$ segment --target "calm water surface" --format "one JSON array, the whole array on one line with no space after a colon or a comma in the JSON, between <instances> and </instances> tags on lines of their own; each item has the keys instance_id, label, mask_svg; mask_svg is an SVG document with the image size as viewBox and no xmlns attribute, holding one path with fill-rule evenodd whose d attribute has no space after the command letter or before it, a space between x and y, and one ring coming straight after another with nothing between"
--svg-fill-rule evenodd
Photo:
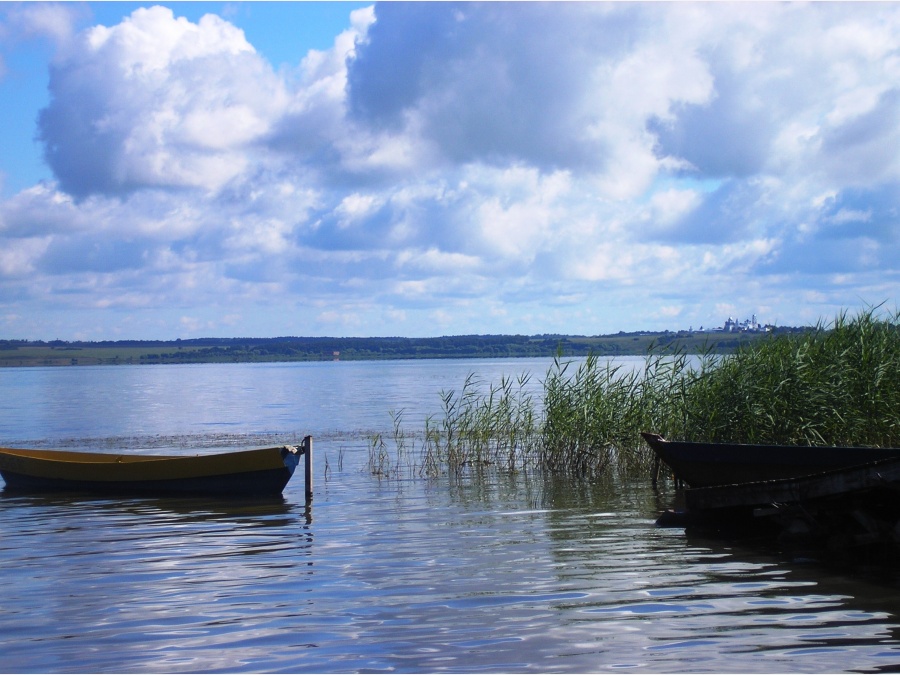
<instances>
[{"instance_id":1,"label":"calm water surface","mask_svg":"<svg viewBox=\"0 0 900 675\"><path fill-rule=\"evenodd\" d=\"M545 360L94 367L0 370L0 439L4 444L191 452L316 437L316 495L310 509L304 504L302 476L297 476L280 499L234 503L204 499L101 499L83 495L29 496L0 492L0 672L763 672L867 672L900 670L897 586L834 573L807 563L653 527L656 512L671 504L670 492L655 493L645 482L614 486L589 485L525 476L378 479L367 472L369 434L391 430L390 410L401 410L412 431L440 409L439 391L459 388L470 371L489 381L530 371L535 392L550 363Z\"/></svg>"}]
</instances>

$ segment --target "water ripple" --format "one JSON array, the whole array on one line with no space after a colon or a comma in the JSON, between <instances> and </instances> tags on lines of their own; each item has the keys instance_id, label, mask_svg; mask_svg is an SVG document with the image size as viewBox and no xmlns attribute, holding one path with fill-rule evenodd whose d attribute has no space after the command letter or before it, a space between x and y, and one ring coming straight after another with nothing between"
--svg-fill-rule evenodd
<instances>
[{"instance_id":1,"label":"water ripple","mask_svg":"<svg viewBox=\"0 0 900 675\"><path fill-rule=\"evenodd\" d=\"M652 527L657 497L644 484L586 491L576 496L534 477L381 481L363 473L363 455L349 451L347 467L319 484L311 510L302 503L302 484L291 484L281 500L235 504L212 500L120 499L0 496L0 562L5 583L0 628L4 670L24 672L425 672L773 672L828 672L888 668L900 660L894 605L883 589L846 581L810 567L792 567L776 557L743 551ZM325 441L319 450L337 452Z\"/></svg>"}]
</instances>

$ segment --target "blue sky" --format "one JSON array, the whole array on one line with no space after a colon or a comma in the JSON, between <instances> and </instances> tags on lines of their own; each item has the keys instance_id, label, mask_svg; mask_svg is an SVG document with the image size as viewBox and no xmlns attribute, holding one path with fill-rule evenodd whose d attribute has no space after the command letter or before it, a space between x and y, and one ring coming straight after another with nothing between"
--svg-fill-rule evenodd
<instances>
[{"instance_id":1,"label":"blue sky","mask_svg":"<svg viewBox=\"0 0 900 675\"><path fill-rule=\"evenodd\" d=\"M168 339L204 336L530 334L579 334L717 326L730 316L794 326L878 303L896 308L900 241L900 6L896 3L255 3L30 3L0 5L0 337L39 339Z\"/></svg>"}]
</instances>

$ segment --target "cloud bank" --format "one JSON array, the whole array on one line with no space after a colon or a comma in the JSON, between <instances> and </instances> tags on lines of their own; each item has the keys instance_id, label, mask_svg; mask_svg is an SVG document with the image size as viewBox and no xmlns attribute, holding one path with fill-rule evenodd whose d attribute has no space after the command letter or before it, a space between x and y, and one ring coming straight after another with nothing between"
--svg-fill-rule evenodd
<instances>
[{"instance_id":1,"label":"cloud bank","mask_svg":"<svg viewBox=\"0 0 900 675\"><path fill-rule=\"evenodd\" d=\"M721 324L729 313L798 325L865 302L897 301L900 237L900 6L892 3L487 3L386 3L353 12L330 50L309 52L294 68L275 70L234 24L210 13L194 24L165 6L136 9L118 24L71 32L58 22L32 23L59 37L49 81L50 101L38 114L36 132L55 178L0 202L0 327L24 337L176 337L182 335L436 335L452 333L594 333Z\"/></svg>"}]
</instances>

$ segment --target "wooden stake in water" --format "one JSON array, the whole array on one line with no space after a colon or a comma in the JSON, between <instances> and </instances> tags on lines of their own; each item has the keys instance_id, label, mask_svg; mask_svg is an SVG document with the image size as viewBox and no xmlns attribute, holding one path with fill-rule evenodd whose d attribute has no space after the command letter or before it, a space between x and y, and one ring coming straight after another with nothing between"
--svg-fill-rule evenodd
<instances>
[{"instance_id":1,"label":"wooden stake in water","mask_svg":"<svg viewBox=\"0 0 900 675\"><path fill-rule=\"evenodd\" d=\"M303 441L303 446L305 462L305 498L307 504L311 503L313 498L313 477L312 464L313 442L312 436L306 436Z\"/></svg>"}]
</instances>

